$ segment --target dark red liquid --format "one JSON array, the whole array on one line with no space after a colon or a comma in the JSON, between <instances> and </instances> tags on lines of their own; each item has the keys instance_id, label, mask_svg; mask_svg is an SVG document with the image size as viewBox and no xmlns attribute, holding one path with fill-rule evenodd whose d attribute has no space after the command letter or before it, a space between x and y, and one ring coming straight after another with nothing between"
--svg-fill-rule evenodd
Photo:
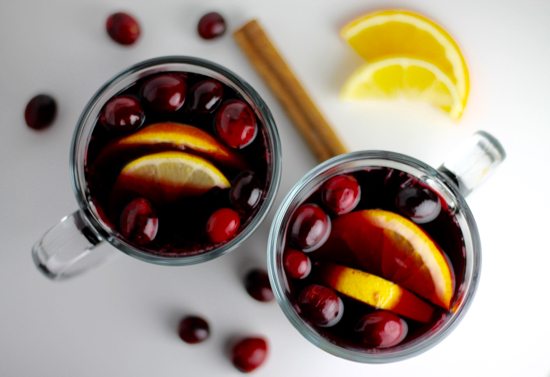
<instances>
[{"instance_id":1,"label":"dark red liquid","mask_svg":"<svg viewBox=\"0 0 550 377\"><path fill-rule=\"evenodd\" d=\"M126 241L143 250L158 255L179 257L207 252L234 239L253 219L264 200L270 184L269 169L271 155L268 148L267 129L260 119L256 119L257 131L255 138L246 146L238 150L226 145L215 132L215 121L217 110L207 111L196 111L197 103L187 101L197 97L192 91L198 88L196 84L206 81L215 82L216 96L221 95L220 103L237 100L247 102L235 90L223 83L203 75L185 72L166 72L156 76L171 76L184 83L175 89L179 90L184 87L184 95L178 94L178 101L173 100L171 93L144 91L144 84L150 83L155 76L149 76L139 80L120 92L115 97L124 96L134 98L140 102L144 112L144 123L139 129L123 130L106 127L98 120L92 134L88 147L86 162L86 176L90 192L98 214L103 221L122 234L120 217L122 209L136 197L131 196L113 199L113 188L120 173L127 164L138 158L152 153L168 151L180 151L184 149L165 142L152 145L142 145L123 149L119 152L109 154L107 163L102 153L107 145L115 139L127 136L139 131L150 125L167 122L190 125L205 131L219 142L240 155L246 163L246 168L225 165L218 162L212 157L189 148L184 148L185 153L194 154L206 159L217 167L232 185L243 172L253 176L259 187L257 193L258 199L251 208L244 211L234 205L235 199L230 200L230 188L215 187L203 194L182 198L170 203L156 203L151 200L158 219L158 231L154 239L145 245L141 245L126 237ZM222 208L227 208L238 212L240 219L239 229L223 242L214 242L208 235L206 229L207 221L213 213ZM161 101L165 98L173 105L169 109L161 103L154 106L150 103L153 96L155 101ZM184 103L180 106L179 102L184 96Z\"/></svg>"},{"instance_id":2,"label":"dark red liquid","mask_svg":"<svg viewBox=\"0 0 550 377\"><path fill-rule=\"evenodd\" d=\"M396 197L401 190L411 186L427 188L416 178L404 172L384 167L362 169L345 173L356 179L361 189L361 198L357 205L352 212L369 209L379 209L392 212L408 218L396 205ZM456 300L457 292L463 282L465 265L464 240L457 220L450 212L447 206L441 197L441 209L438 216L429 222L417 225L425 231L440 247L448 258L455 275L455 283L454 296L451 302L451 307ZM317 331L320 335L326 338L331 342L350 349L372 349L364 341L364 335L357 331L357 325L364 316L378 310L373 307L337 292L342 300L344 309L342 318L336 325L328 327L319 326L305 318ZM297 313L305 313L299 302L300 293L309 286L316 284L321 284L319 275L316 271L318 261L314 251L305 253L311 260L312 268L311 273L302 279L293 278L285 271L286 278L289 289L288 294ZM431 329L439 325L449 312L445 309L430 303L435 310L433 315L428 323L423 323L406 318L401 318L406 322L408 329L405 339L398 344L402 345L417 338ZM323 202L323 185L308 197L302 204L315 204L324 209L333 222L338 216L328 210ZM292 223L287 229L285 253L297 246L291 244ZM349 262L348 267L369 272L362 266Z\"/></svg>"}]
</instances>

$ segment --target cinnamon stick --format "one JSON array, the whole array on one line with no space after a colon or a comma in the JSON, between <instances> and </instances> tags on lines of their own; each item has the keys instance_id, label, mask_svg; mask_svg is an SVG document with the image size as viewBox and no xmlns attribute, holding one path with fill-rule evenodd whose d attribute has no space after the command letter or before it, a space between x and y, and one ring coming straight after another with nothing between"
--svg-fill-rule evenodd
<instances>
[{"instance_id":1,"label":"cinnamon stick","mask_svg":"<svg viewBox=\"0 0 550 377\"><path fill-rule=\"evenodd\" d=\"M252 20L233 33L234 38L253 65L266 82L281 103L296 126L320 162L347 152L344 146L337 135L316 106L268 37L256 20Z\"/></svg>"}]
</instances>

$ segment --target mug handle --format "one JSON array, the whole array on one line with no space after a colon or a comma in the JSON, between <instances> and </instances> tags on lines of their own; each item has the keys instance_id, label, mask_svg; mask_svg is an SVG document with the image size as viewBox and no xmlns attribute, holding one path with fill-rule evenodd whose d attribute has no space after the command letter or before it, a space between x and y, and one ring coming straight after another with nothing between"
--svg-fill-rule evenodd
<instances>
[{"instance_id":1,"label":"mug handle","mask_svg":"<svg viewBox=\"0 0 550 377\"><path fill-rule=\"evenodd\" d=\"M32 248L32 256L37 268L49 278L57 281L66 279L82 273L92 268L103 264L117 254L114 248L95 248L103 242L103 238L90 223L82 210L79 210L64 218L44 235Z\"/></svg>"},{"instance_id":2,"label":"mug handle","mask_svg":"<svg viewBox=\"0 0 550 377\"><path fill-rule=\"evenodd\" d=\"M500 142L492 135L484 131L478 131L456 149L442 165L437 170L450 178L453 183L457 186L460 193L465 197L489 177L494 171L506 158L506 153Z\"/></svg>"}]
</instances>

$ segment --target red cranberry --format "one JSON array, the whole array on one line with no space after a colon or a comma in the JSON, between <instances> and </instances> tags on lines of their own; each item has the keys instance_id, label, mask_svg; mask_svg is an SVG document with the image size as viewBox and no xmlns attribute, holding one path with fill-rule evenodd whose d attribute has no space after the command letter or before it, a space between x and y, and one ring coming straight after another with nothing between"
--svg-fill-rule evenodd
<instances>
[{"instance_id":1,"label":"red cranberry","mask_svg":"<svg viewBox=\"0 0 550 377\"><path fill-rule=\"evenodd\" d=\"M233 364L239 371L246 373L251 372L263 364L267 356L268 350L268 346L266 340L261 337L250 337L241 340L233 345L230 356Z\"/></svg>"},{"instance_id":2,"label":"red cranberry","mask_svg":"<svg viewBox=\"0 0 550 377\"><path fill-rule=\"evenodd\" d=\"M158 229L158 218L155 209L149 201L143 198L137 198L126 205L122 212L121 219L121 232L130 241L141 245L145 245L151 242L156 236Z\"/></svg>"},{"instance_id":3,"label":"red cranberry","mask_svg":"<svg viewBox=\"0 0 550 377\"><path fill-rule=\"evenodd\" d=\"M123 45L131 45L140 37L140 26L134 17L126 13L118 12L109 16L106 22L106 26L107 32L112 39L116 42Z\"/></svg>"},{"instance_id":4,"label":"red cranberry","mask_svg":"<svg viewBox=\"0 0 550 377\"><path fill-rule=\"evenodd\" d=\"M254 269L249 271L245 277L245 287L250 296L259 301L264 302L268 302L274 299L274 295L272 290L267 272L261 269Z\"/></svg>"},{"instance_id":5,"label":"red cranberry","mask_svg":"<svg viewBox=\"0 0 550 377\"><path fill-rule=\"evenodd\" d=\"M210 332L208 322L202 318L197 316L189 316L182 319L179 325L178 332L181 339L185 342L190 344L194 344L199 343L205 340L209 337Z\"/></svg>"},{"instance_id":6,"label":"red cranberry","mask_svg":"<svg viewBox=\"0 0 550 377\"><path fill-rule=\"evenodd\" d=\"M237 231L240 225L240 218L237 212L228 208L221 208L214 212L207 221L206 228L207 233L212 242L217 243L223 242L231 238Z\"/></svg>"},{"instance_id":7,"label":"red cranberry","mask_svg":"<svg viewBox=\"0 0 550 377\"><path fill-rule=\"evenodd\" d=\"M331 178L324 184L322 192L322 199L324 204L328 210L337 215L341 215L352 211L359 202L361 193L360 187L357 181L354 177L347 175L340 175Z\"/></svg>"},{"instance_id":8,"label":"red cranberry","mask_svg":"<svg viewBox=\"0 0 550 377\"><path fill-rule=\"evenodd\" d=\"M224 18L220 14L215 12L205 14L199 21L198 26L198 35L204 39L212 39L220 36L224 34L226 29L226 24Z\"/></svg>"},{"instance_id":9,"label":"red cranberry","mask_svg":"<svg viewBox=\"0 0 550 377\"><path fill-rule=\"evenodd\" d=\"M321 246L326 240L330 234L331 224L330 219L320 207L314 204L306 204L298 208L293 215L290 224L290 239L293 244L300 249L307 252L314 250Z\"/></svg>"},{"instance_id":10,"label":"red cranberry","mask_svg":"<svg viewBox=\"0 0 550 377\"><path fill-rule=\"evenodd\" d=\"M322 327L329 327L334 325L339 322L343 314L343 303L339 296L331 289L317 284L312 284L303 289L300 293L298 299L298 303L305 317L313 323Z\"/></svg>"},{"instance_id":11,"label":"red cranberry","mask_svg":"<svg viewBox=\"0 0 550 377\"><path fill-rule=\"evenodd\" d=\"M41 94L32 98L27 105L25 109L25 121L30 128L37 129L42 129L52 124L53 121L56 115L57 109L56 101L50 95Z\"/></svg>"},{"instance_id":12,"label":"red cranberry","mask_svg":"<svg viewBox=\"0 0 550 377\"><path fill-rule=\"evenodd\" d=\"M418 187L410 186L404 188L398 192L395 201L395 205L407 216L417 223L426 223L432 221L439 215L441 208L441 203L437 194L425 187Z\"/></svg>"},{"instance_id":13,"label":"red cranberry","mask_svg":"<svg viewBox=\"0 0 550 377\"><path fill-rule=\"evenodd\" d=\"M215 123L217 134L228 146L239 149L243 148L250 144L255 138L257 131L256 119L253 110L245 103L238 100L230 100L222 104L216 115Z\"/></svg>"},{"instance_id":14,"label":"red cranberry","mask_svg":"<svg viewBox=\"0 0 550 377\"><path fill-rule=\"evenodd\" d=\"M288 249L285 253L283 259L283 263L286 271L289 276L295 279L302 279L308 276L311 270L311 261L307 255L304 252L293 249Z\"/></svg>"},{"instance_id":15,"label":"red cranberry","mask_svg":"<svg viewBox=\"0 0 550 377\"><path fill-rule=\"evenodd\" d=\"M148 79L143 85L141 92L143 98L152 109L162 112L172 112L181 108L186 98L187 85L185 81L178 76L169 74L161 74Z\"/></svg>"},{"instance_id":16,"label":"red cranberry","mask_svg":"<svg viewBox=\"0 0 550 377\"><path fill-rule=\"evenodd\" d=\"M400 343L405 337L407 335L408 327L406 322L398 316L388 311L376 311L366 315L360 319L355 329L355 330L359 335L363 343L369 347L378 348L387 348L392 347Z\"/></svg>"},{"instance_id":17,"label":"red cranberry","mask_svg":"<svg viewBox=\"0 0 550 377\"><path fill-rule=\"evenodd\" d=\"M252 211L259 203L263 192L260 181L256 177L254 172L248 171L244 171L237 176L232 183L232 186L230 190L230 199L233 206L241 213L247 213Z\"/></svg>"},{"instance_id":18,"label":"red cranberry","mask_svg":"<svg viewBox=\"0 0 550 377\"><path fill-rule=\"evenodd\" d=\"M120 96L112 99L105 105L100 116L100 123L106 128L111 131L127 132L132 131L140 127L143 123L145 118L145 114L139 101L132 97L126 96Z\"/></svg>"},{"instance_id":19,"label":"red cranberry","mask_svg":"<svg viewBox=\"0 0 550 377\"><path fill-rule=\"evenodd\" d=\"M219 82L212 80L205 80L197 83L190 89L188 104L189 109L194 112L200 114L205 114L213 112L218 107L221 102L223 94L223 90L222 86Z\"/></svg>"}]
</instances>

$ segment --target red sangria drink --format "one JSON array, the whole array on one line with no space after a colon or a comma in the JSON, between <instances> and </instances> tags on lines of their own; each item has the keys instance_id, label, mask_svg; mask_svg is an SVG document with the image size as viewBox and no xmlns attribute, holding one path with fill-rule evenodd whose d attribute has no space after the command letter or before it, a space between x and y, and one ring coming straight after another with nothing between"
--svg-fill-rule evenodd
<instances>
[{"instance_id":1,"label":"red sangria drink","mask_svg":"<svg viewBox=\"0 0 550 377\"><path fill-rule=\"evenodd\" d=\"M415 159L389 152L364 151L339 156L319 166L302 179L287 196L274 220L269 241L269 271L277 300L290 321L312 343L333 354L356 361L379 363L399 360L425 351L443 338L457 323L474 293L480 266L480 246L475 223L461 194L448 177Z\"/></svg>"}]
</instances>

